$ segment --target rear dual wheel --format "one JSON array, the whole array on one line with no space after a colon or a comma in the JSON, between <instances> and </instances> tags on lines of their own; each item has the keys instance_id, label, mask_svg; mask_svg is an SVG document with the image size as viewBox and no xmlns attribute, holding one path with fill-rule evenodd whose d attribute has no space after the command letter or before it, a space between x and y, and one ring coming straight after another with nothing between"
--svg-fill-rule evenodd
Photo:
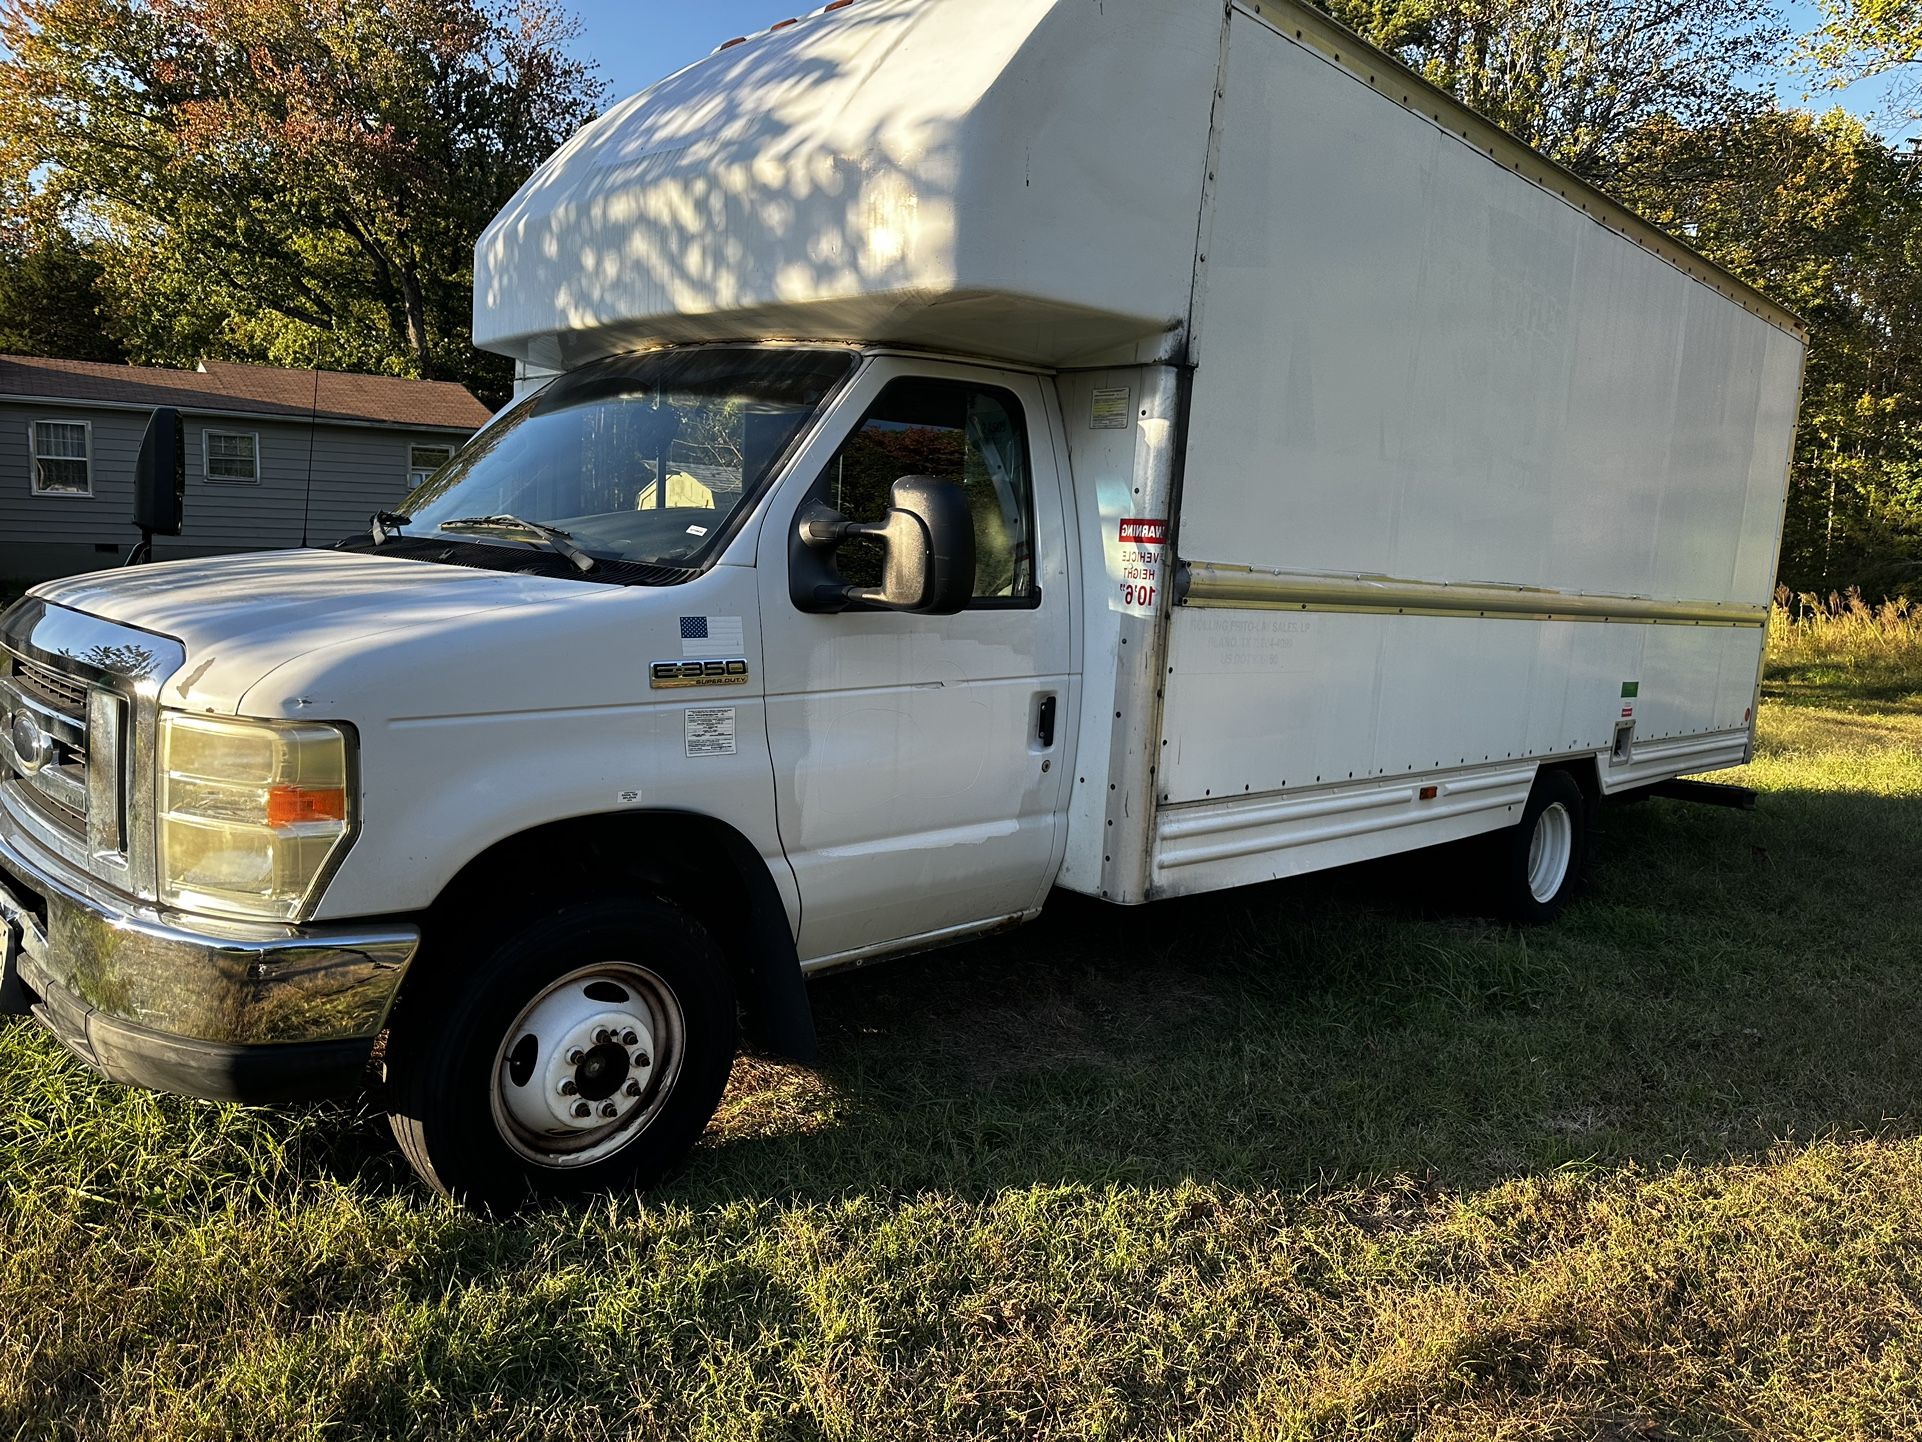
<instances>
[{"instance_id":1,"label":"rear dual wheel","mask_svg":"<svg viewBox=\"0 0 1922 1442\"><path fill-rule=\"evenodd\" d=\"M1564 771L1544 771L1539 773L1518 825L1493 837L1498 907L1506 915L1522 923L1541 924L1556 919L1582 887L1589 858L1589 831L1586 799L1574 779Z\"/></svg>"},{"instance_id":2,"label":"rear dual wheel","mask_svg":"<svg viewBox=\"0 0 1922 1442\"><path fill-rule=\"evenodd\" d=\"M408 998L390 1033L387 1055L389 1122L403 1151L425 1182L457 1200L502 1211L533 1201L645 1186L657 1180L693 1146L719 1103L735 1053L735 1004L722 953L698 922L662 900L602 899L557 907L478 950L470 968L441 967L434 992Z\"/></svg>"}]
</instances>

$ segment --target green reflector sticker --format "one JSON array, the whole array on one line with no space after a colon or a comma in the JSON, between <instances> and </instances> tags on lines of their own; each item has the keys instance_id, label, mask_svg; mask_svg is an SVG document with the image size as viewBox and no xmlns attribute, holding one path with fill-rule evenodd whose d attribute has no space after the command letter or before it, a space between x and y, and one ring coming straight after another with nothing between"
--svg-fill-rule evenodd
<instances>
[{"instance_id":1,"label":"green reflector sticker","mask_svg":"<svg viewBox=\"0 0 1922 1442\"><path fill-rule=\"evenodd\" d=\"M1639 692L1639 683L1634 681L1623 682L1621 696L1625 699L1637 697Z\"/></svg>"}]
</instances>

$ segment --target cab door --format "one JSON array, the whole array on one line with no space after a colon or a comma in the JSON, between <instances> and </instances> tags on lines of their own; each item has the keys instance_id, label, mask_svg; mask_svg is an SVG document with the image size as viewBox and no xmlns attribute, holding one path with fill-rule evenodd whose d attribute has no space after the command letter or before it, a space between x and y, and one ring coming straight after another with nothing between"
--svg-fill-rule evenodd
<instances>
[{"instance_id":1,"label":"cab door","mask_svg":"<svg viewBox=\"0 0 1922 1442\"><path fill-rule=\"evenodd\" d=\"M774 495L757 549L768 728L780 834L800 892L799 952L805 963L837 959L1018 916L1038 908L1060 863L1076 700L1067 515L1047 394L1034 376L900 357L872 359L836 408L846 424L825 426ZM901 475L936 475L961 484L974 520L977 556L974 600L961 613L937 617L866 608L824 615L800 610L790 595L789 547L802 506L821 500L852 521L874 521L885 515L891 483ZM879 553L856 541L836 555L844 580L869 586L879 579Z\"/></svg>"}]
</instances>

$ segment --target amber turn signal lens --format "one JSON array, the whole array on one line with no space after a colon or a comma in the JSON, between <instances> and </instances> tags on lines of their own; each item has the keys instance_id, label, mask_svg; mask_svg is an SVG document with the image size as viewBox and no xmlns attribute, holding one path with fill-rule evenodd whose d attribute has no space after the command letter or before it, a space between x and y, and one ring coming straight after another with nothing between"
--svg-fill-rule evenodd
<instances>
[{"instance_id":1,"label":"amber turn signal lens","mask_svg":"<svg viewBox=\"0 0 1922 1442\"><path fill-rule=\"evenodd\" d=\"M346 819L346 798L344 788L306 788L279 784L269 789L267 796L267 825L277 828L312 822L340 822Z\"/></svg>"}]
</instances>

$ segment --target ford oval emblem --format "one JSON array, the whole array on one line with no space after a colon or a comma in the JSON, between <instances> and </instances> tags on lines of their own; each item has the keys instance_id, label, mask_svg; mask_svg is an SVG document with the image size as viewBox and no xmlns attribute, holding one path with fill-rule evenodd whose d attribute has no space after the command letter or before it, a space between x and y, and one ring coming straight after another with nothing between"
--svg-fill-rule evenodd
<instances>
[{"instance_id":1,"label":"ford oval emblem","mask_svg":"<svg viewBox=\"0 0 1922 1442\"><path fill-rule=\"evenodd\" d=\"M29 711L21 709L14 714L9 731L9 739L22 774L30 776L39 772L55 758L55 740Z\"/></svg>"}]
</instances>

